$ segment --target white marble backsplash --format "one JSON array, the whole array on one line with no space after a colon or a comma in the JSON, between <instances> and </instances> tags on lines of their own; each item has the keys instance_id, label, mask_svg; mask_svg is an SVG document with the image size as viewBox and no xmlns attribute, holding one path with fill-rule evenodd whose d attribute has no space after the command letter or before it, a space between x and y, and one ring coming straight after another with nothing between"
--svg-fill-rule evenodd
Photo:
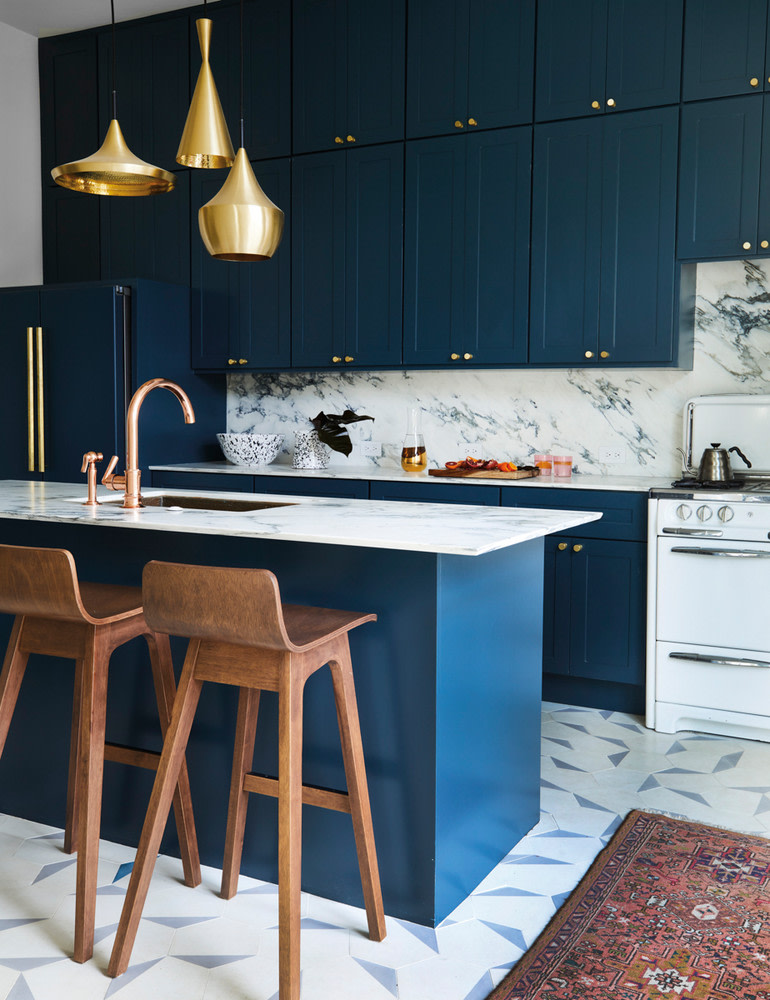
<instances>
[{"instance_id":1,"label":"white marble backsplash","mask_svg":"<svg viewBox=\"0 0 770 1000\"><path fill-rule=\"evenodd\" d=\"M398 465L408 406L421 409L424 435L431 466L469 455L526 461L536 452L572 454L575 470L593 474L670 476L682 468L675 448L681 444L681 415L686 399L700 394L770 392L770 260L707 263L698 265L694 364L692 372L661 369L597 369L290 373L228 375L227 431L278 432L287 436L279 462L290 462L295 430L309 429L308 420L322 410L339 413L347 407L376 418L349 428L355 445L363 438L383 442L381 459L363 459L357 446L349 459L334 452L331 467L366 464ZM598 461L600 448L623 449L626 461L611 466Z\"/></svg>"}]
</instances>

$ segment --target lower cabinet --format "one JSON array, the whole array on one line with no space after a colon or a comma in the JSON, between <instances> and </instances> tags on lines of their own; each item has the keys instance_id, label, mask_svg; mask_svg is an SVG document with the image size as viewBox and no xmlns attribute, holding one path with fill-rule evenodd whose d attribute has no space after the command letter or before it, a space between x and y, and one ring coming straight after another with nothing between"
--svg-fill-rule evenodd
<instances>
[{"instance_id":1,"label":"lower cabinet","mask_svg":"<svg viewBox=\"0 0 770 1000\"><path fill-rule=\"evenodd\" d=\"M481 485L463 485L422 482L373 481L370 485L370 499L394 501L444 503L495 506L500 504L500 487Z\"/></svg>"},{"instance_id":2,"label":"lower cabinet","mask_svg":"<svg viewBox=\"0 0 770 1000\"><path fill-rule=\"evenodd\" d=\"M231 492L247 492L271 494L309 496L352 499L369 499L369 481L291 476L249 475L244 466L244 474L186 472L157 469L152 471L152 487Z\"/></svg>"}]
</instances>

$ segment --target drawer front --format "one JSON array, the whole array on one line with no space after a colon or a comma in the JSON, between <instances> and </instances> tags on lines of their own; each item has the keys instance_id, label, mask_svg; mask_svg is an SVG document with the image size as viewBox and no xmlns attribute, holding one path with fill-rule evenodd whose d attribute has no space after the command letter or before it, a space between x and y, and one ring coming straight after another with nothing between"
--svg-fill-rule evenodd
<instances>
[{"instance_id":1,"label":"drawer front","mask_svg":"<svg viewBox=\"0 0 770 1000\"><path fill-rule=\"evenodd\" d=\"M154 489L166 487L178 489L232 492L254 492L254 477L249 475L212 473L178 472L162 470L151 471L151 482Z\"/></svg>"},{"instance_id":2,"label":"drawer front","mask_svg":"<svg viewBox=\"0 0 770 1000\"><path fill-rule=\"evenodd\" d=\"M500 506L500 489L496 487L477 485L446 484L426 482L386 482L376 481L371 483L370 499L375 500L464 504L473 505Z\"/></svg>"},{"instance_id":3,"label":"drawer front","mask_svg":"<svg viewBox=\"0 0 770 1000\"><path fill-rule=\"evenodd\" d=\"M545 508L575 511L599 511L603 514L601 520L574 528L560 534L590 538L600 538L635 541L647 541L647 510L648 494L589 490L551 489L536 487L503 487L502 492L502 506L511 506Z\"/></svg>"},{"instance_id":4,"label":"drawer front","mask_svg":"<svg viewBox=\"0 0 770 1000\"><path fill-rule=\"evenodd\" d=\"M258 493L271 493L283 495L290 495L353 499L369 499L369 485L367 481L293 476L278 476L260 475L254 477L254 491Z\"/></svg>"},{"instance_id":5,"label":"drawer front","mask_svg":"<svg viewBox=\"0 0 770 1000\"><path fill-rule=\"evenodd\" d=\"M770 715L770 655L762 655L747 651L726 650L717 646L706 646L678 643L657 642L656 651L656 701L753 714L762 713ZM680 655L706 657L713 661L680 659ZM721 662L742 659L754 662L744 665Z\"/></svg>"}]
</instances>

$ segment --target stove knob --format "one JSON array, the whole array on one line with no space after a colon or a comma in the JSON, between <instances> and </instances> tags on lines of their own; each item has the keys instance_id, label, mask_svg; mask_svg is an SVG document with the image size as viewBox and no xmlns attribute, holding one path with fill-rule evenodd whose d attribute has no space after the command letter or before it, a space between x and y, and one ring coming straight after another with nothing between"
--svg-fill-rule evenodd
<instances>
[{"instance_id":1,"label":"stove knob","mask_svg":"<svg viewBox=\"0 0 770 1000\"><path fill-rule=\"evenodd\" d=\"M676 509L676 514L681 520L685 520L691 518L692 511L690 507L684 504L680 504Z\"/></svg>"},{"instance_id":2,"label":"stove knob","mask_svg":"<svg viewBox=\"0 0 770 1000\"><path fill-rule=\"evenodd\" d=\"M718 509L718 515L719 519L723 522L727 522L731 521L734 517L734 512L729 506L723 506Z\"/></svg>"},{"instance_id":3,"label":"stove knob","mask_svg":"<svg viewBox=\"0 0 770 1000\"><path fill-rule=\"evenodd\" d=\"M700 521L708 521L712 516L712 512L711 508L705 505L701 505L697 510L697 515Z\"/></svg>"}]
</instances>

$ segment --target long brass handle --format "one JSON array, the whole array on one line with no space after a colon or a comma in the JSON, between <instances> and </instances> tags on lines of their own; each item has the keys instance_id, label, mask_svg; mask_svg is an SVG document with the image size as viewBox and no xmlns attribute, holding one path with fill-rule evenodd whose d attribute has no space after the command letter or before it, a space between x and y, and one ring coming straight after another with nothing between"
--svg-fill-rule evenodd
<instances>
[{"instance_id":1,"label":"long brass handle","mask_svg":"<svg viewBox=\"0 0 770 1000\"><path fill-rule=\"evenodd\" d=\"M39 325L36 329L37 353L37 399L38 469L41 473L45 471L45 428L44 419L45 415L44 400L44 371L43 348L43 328Z\"/></svg>"},{"instance_id":2,"label":"long brass handle","mask_svg":"<svg viewBox=\"0 0 770 1000\"><path fill-rule=\"evenodd\" d=\"M35 472L35 440L34 435L35 427L34 398L35 393L34 372L34 334L33 327L29 326L27 330L27 384L28 406L28 471Z\"/></svg>"}]
</instances>

